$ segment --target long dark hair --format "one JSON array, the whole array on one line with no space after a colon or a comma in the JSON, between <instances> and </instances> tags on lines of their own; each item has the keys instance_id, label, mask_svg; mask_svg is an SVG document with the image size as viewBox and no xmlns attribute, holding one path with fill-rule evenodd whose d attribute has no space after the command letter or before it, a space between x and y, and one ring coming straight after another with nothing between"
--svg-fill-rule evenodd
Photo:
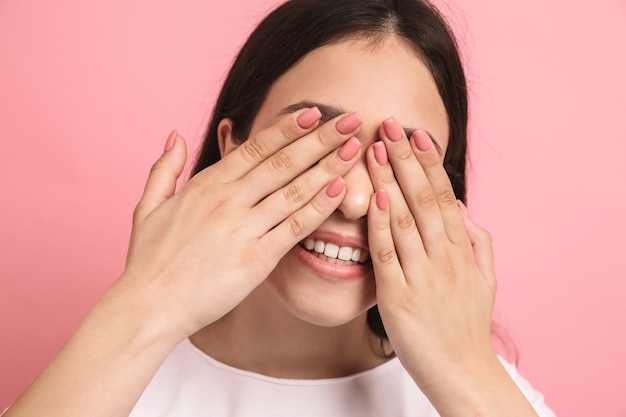
<instances>
[{"instance_id":1,"label":"long dark hair","mask_svg":"<svg viewBox=\"0 0 626 417\"><path fill-rule=\"evenodd\" d=\"M255 117L273 83L307 54L317 48L349 38L364 38L375 42L391 35L401 38L413 47L428 67L434 78L448 115L449 141L443 164L450 178L456 197L466 202L466 167L468 104L466 79L454 36L446 22L435 7L425 0L290 0L276 9L264 19L252 33L240 51L230 70L217 100L194 170L193 175L221 159L218 143L218 125L222 119L229 118L232 122L232 136L242 142L247 139ZM381 338L387 338L377 307L368 310L367 321L370 329Z\"/></svg>"}]
</instances>

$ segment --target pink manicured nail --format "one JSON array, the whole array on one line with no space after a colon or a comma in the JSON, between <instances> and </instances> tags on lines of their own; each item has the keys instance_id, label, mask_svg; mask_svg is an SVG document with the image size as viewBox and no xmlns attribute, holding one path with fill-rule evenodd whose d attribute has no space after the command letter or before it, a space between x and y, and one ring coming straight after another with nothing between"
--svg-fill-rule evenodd
<instances>
[{"instance_id":1,"label":"pink manicured nail","mask_svg":"<svg viewBox=\"0 0 626 417\"><path fill-rule=\"evenodd\" d=\"M376 193L376 202L377 206L381 211L385 211L387 209L388 205L388 194L386 190L384 189L379 189Z\"/></svg>"},{"instance_id":2,"label":"pink manicured nail","mask_svg":"<svg viewBox=\"0 0 626 417\"><path fill-rule=\"evenodd\" d=\"M345 187L345 182L342 177L337 177L329 186L327 190L327 195L332 198L337 197L342 191Z\"/></svg>"},{"instance_id":3,"label":"pink manicured nail","mask_svg":"<svg viewBox=\"0 0 626 417\"><path fill-rule=\"evenodd\" d=\"M414 142L419 151L425 152L431 149L432 145L432 140L428 134L422 129L419 129L414 132L412 136Z\"/></svg>"},{"instance_id":4,"label":"pink manicured nail","mask_svg":"<svg viewBox=\"0 0 626 417\"><path fill-rule=\"evenodd\" d=\"M347 161L351 160L358 152L361 147L361 143L355 136L346 141L339 151L339 156L342 160Z\"/></svg>"},{"instance_id":5,"label":"pink manicured nail","mask_svg":"<svg viewBox=\"0 0 626 417\"><path fill-rule=\"evenodd\" d=\"M460 209L465 216L468 217L469 217L468 210L464 203L460 200L457 200L457 204Z\"/></svg>"},{"instance_id":6,"label":"pink manicured nail","mask_svg":"<svg viewBox=\"0 0 626 417\"><path fill-rule=\"evenodd\" d=\"M383 121L383 127L386 134L388 138L392 141L397 142L403 139L403 131L398 121L393 117Z\"/></svg>"},{"instance_id":7,"label":"pink manicured nail","mask_svg":"<svg viewBox=\"0 0 626 417\"><path fill-rule=\"evenodd\" d=\"M362 120L359 114L355 112L348 115L339 120L336 124L336 128L339 133L344 134L348 134L352 132L356 129L362 124Z\"/></svg>"},{"instance_id":8,"label":"pink manicured nail","mask_svg":"<svg viewBox=\"0 0 626 417\"><path fill-rule=\"evenodd\" d=\"M164 153L168 152L169 150L173 148L177 134L177 130L173 130L170 134L165 144L164 149Z\"/></svg>"},{"instance_id":9,"label":"pink manicured nail","mask_svg":"<svg viewBox=\"0 0 626 417\"><path fill-rule=\"evenodd\" d=\"M388 161L388 157L386 149L384 144L382 141L378 141L373 144L373 150L375 158L378 164L382 166L386 165Z\"/></svg>"},{"instance_id":10,"label":"pink manicured nail","mask_svg":"<svg viewBox=\"0 0 626 417\"><path fill-rule=\"evenodd\" d=\"M322 115L320 111L317 107L312 107L299 115L297 118L297 125L303 129L309 129L320 119Z\"/></svg>"}]
</instances>

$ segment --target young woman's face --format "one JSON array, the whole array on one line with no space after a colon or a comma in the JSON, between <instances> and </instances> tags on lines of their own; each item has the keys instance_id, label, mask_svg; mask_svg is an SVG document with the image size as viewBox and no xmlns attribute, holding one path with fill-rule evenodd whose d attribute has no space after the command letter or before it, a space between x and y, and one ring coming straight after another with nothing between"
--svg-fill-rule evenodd
<instances>
[{"instance_id":1,"label":"young woman's face","mask_svg":"<svg viewBox=\"0 0 626 417\"><path fill-rule=\"evenodd\" d=\"M378 130L383 120L395 115L404 128L423 128L431 134L445 152L448 141L447 114L431 74L418 55L403 42L393 36L375 45L363 40L348 40L314 50L275 82L253 123L251 135L272 125L280 119L285 108L305 102L317 104L323 111L327 106L347 112L358 111L364 122L357 136L363 145L361 159L344 177L347 189L346 196L336 212L311 235L318 247L323 242L365 251L367 247L367 225L366 216L371 195L374 191L368 173L365 160L365 150L378 139ZM360 316L376 303L374 278L370 261L356 265L341 265L321 259L301 246L297 246L286 255L263 285L268 287L276 300L297 317L308 322L324 326L334 326L346 323Z\"/></svg>"}]
</instances>

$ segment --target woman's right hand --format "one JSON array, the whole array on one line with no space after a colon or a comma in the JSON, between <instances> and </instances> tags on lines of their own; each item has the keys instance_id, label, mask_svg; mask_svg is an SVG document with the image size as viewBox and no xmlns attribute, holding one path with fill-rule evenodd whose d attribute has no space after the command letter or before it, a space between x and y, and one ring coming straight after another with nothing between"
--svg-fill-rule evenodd
<instances>
[{"instance_id":1,"label":"woman's right hand","mask_svg":"<svg viewBox=\"0 0 626 417\"><path fill-rule=\"evenodd\" d=\"M134 212L132 233L125 271L112 290L128 296L139 314L145 314L147 320L162 320L178 339L182 339L223 316L233 308L270 274L281 258L295 245L318 227L339 205L345 193L345 186L342 177L357 160L361 145L354 135L362 124L358 114L349 114L320 125L321 115L317 107L300 111L285 117L276 124L249 138L218 162L195 175L179 192L175 193L176 182L182 171L186 160L186 147L183 138L174 132L168 140L165 152L152 168L142 197Z\"/></svg>"},{"instance_id":2,"label":"woman's right hand","mask_svg":"<svg viewBox=\"0 0 626 417\"><path fill-rule=\"evenodd\" d=\"M130 245L125 272L89 313L55 357L6 413L6 417L55 415L74 416L128 416L139 397L160 365L178 342L225 314L266 278L284 254L325 220L340 203L345 193L342 177L356 161L361 145L353 136L360 126L359 116L349 115L319 126L319 110L302 110L251 137L217 163L197 174L176 194L176 180L181 175L186 159L186 148L183 138L174 133L168 141L164 154L153 166L143 195L135 211Z\"/></svg>"}]
</instances>

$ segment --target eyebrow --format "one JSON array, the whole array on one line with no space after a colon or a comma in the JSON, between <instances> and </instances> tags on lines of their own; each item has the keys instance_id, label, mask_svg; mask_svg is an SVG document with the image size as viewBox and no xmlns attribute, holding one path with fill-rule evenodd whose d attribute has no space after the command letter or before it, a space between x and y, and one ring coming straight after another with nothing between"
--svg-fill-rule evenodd
<instances>
[{"instance_id":1,"label":"eyebrow","mask_svg":"<svg viewBox=\"0 0 626 417\"><path fill-rule=\"evenodd\" d=\"M322 115L320 119L320 123L325 123L343 114L348 112L340 107L323 103L308 101L302 101L290 105L282 109L279 113L279 115L283 116L306 108L317 107L320 111ZM427 131L425 131L428 135L433 143L438 153L443 156L442 148L434 138L432 134ZM413 128L408 128L402 127L407 137L410 138L411 136L417 129Z\"/></svg>"}]
</instances>

